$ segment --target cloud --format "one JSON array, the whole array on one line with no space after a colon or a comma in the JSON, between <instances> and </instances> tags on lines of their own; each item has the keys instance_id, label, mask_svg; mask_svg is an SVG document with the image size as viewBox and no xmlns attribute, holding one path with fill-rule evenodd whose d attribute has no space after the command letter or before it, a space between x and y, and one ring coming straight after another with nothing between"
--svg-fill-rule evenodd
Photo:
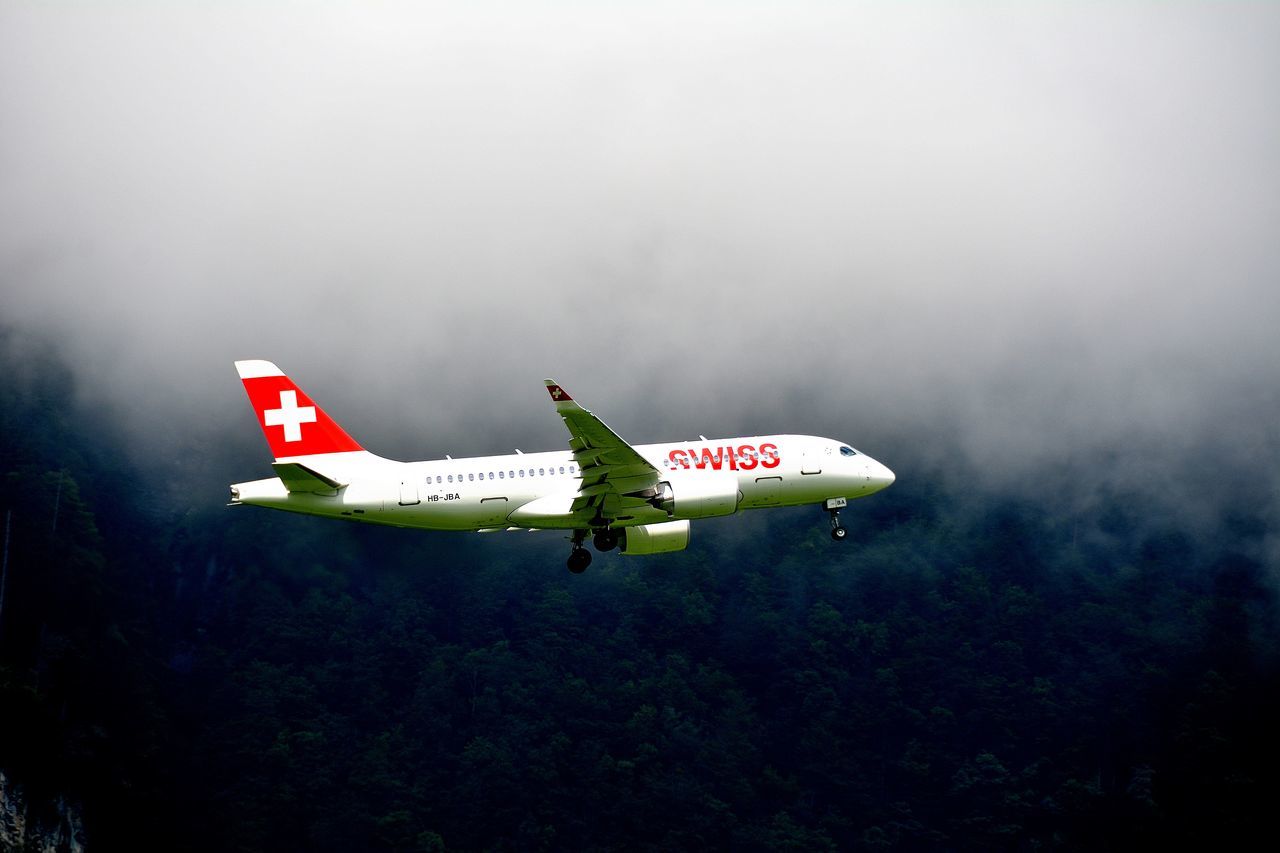
<instances>
[{"instance_id":1,"label":"cloud","mask_svg":"<svg viewBox=\"0 0 1280 853\"><path fill-rule=\"evenodd\" d=\"M5 322L53 337L80 375L87 402L109 404L139 436L168 447L250 431L231 360L275 359L370 446L400 458L560 446L560 425L544 408L540 379L552 374L634 441L756 431L814 431L927 459L953 453L999 483L1107 448L1141 446L1142 476L1155 483L1186 453L1221 454L1236 469L1278 458L1277 415L1280 219L1279 11L1266 6L986 7L791 4L523 5L518 4L6 5L0 16L0 284Z\"/></svg>"}]
</instances>

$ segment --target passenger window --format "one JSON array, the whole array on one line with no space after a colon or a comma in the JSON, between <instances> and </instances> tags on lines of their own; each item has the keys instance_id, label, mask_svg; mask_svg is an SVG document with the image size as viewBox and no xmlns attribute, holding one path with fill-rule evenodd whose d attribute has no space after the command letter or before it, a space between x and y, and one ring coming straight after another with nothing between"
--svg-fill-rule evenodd
<instances>
[{"instance_id":1,"label":"passenger window","mask_svg":"<svg viewBox=\"0 0 1280 853\"><path fill-rule=\"evenodd\" d=\"M475 477L475 476L474 472L468 474L468 478L470 481L474 481Z\"/></svg>"},{"instance_id":2,"label":"passenger window","mask_svg":"<svg viewBox=\"0 0 1280 853\"><path fill-rule=\"evenodd\" d=\"M499 479L503 479L506 477L505 476L504 472L500 471L499 470L498 475Z\"/></svg>"},{"instance_id":3,"label":"passenger window","mask_svg":"<svg viewBox=\"0 0 1280 853\"><path fill-rule=\"evenodd\" d=\"M454 479L452 474L448 475L448 483L452 483Z\"/></svg>"},{"instance_id":4,"label":"passenger window","mask_svg":"<svg viewBox=\"0 0 1280 853\"><path fill-rule=\"evenodd\" d=\"M539 468L541 469L538 469L541 476L545 476L545 469Z\"/></svg>"},{"instance_id":5,"label":"passenger window","mask_svg":"<svg viewBox=\"0 0 1280 853\"><path fill-rule=\"evenodd\" d=\"M565 473L565 468L564 466L560 466L559 471L560 475Z\"/></svg>"},{"instance_id":6,"label":"passenger window","mask_svg":"<svg viewBox=\"0 0 1280 853\"><path fill-rule=\"evenodd\" d=\"M519 475L522 479L525 475L524 469L520 469L519 474Z\"/></svg>"}]
</instances>

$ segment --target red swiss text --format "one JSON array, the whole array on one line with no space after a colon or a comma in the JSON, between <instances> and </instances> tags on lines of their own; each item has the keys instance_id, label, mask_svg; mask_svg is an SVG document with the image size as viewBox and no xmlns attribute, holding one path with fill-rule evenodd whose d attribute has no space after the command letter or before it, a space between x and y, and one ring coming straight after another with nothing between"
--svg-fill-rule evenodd
<instances>
[{"instance_id":1,"label":"red swiss text","mask_svg":"<svg viewBox=\"0 0 1280 853\"><path fill-rule=\"evenodd\" d=\"M758 446L746 444L735 447L729 446L682 449L678 448L671 450L668 456L670 463L683 469L742 470L752 470L758 466L767 469L776 468L780 463L780 453L775 443L763 443Z\"/></svg>"}]
</instances>

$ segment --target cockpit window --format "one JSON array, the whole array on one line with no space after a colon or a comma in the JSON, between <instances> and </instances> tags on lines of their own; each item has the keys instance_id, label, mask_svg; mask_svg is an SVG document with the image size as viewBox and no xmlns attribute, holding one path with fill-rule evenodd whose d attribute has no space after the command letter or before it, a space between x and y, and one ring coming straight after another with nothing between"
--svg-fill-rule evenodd
<instances>
[{"instance_id":1,"label":"cockpit window","mask_svg":"<svg viewBox=\"0 0 1280 853\"><path fill-rule=\"evenodd\" d=\"M843 456L850 457L857 455L857 451L848 446L843 446L840 448L840 452Z\"/></svg>"}]
</instances>

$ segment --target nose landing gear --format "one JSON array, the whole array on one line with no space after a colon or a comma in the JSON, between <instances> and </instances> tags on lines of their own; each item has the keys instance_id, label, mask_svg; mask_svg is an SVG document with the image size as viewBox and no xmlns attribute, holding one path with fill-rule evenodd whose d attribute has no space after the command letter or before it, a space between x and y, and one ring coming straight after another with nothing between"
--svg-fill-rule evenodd
<instances>
[{"instance_id":1,"label":"nose landing gear","mask_svg":"<svg viewBox=\"0 0 1280 853\"><path fill-rule=\"evenodd\" d=\"M847 538L848 532L846 528L840 524L839 515L839 510L847 505L847 499L843 498L834 498L824 501L824 508L829 512L831 528L831 536L834 541L842 542Z\"/></svg>"}]
</instances>

